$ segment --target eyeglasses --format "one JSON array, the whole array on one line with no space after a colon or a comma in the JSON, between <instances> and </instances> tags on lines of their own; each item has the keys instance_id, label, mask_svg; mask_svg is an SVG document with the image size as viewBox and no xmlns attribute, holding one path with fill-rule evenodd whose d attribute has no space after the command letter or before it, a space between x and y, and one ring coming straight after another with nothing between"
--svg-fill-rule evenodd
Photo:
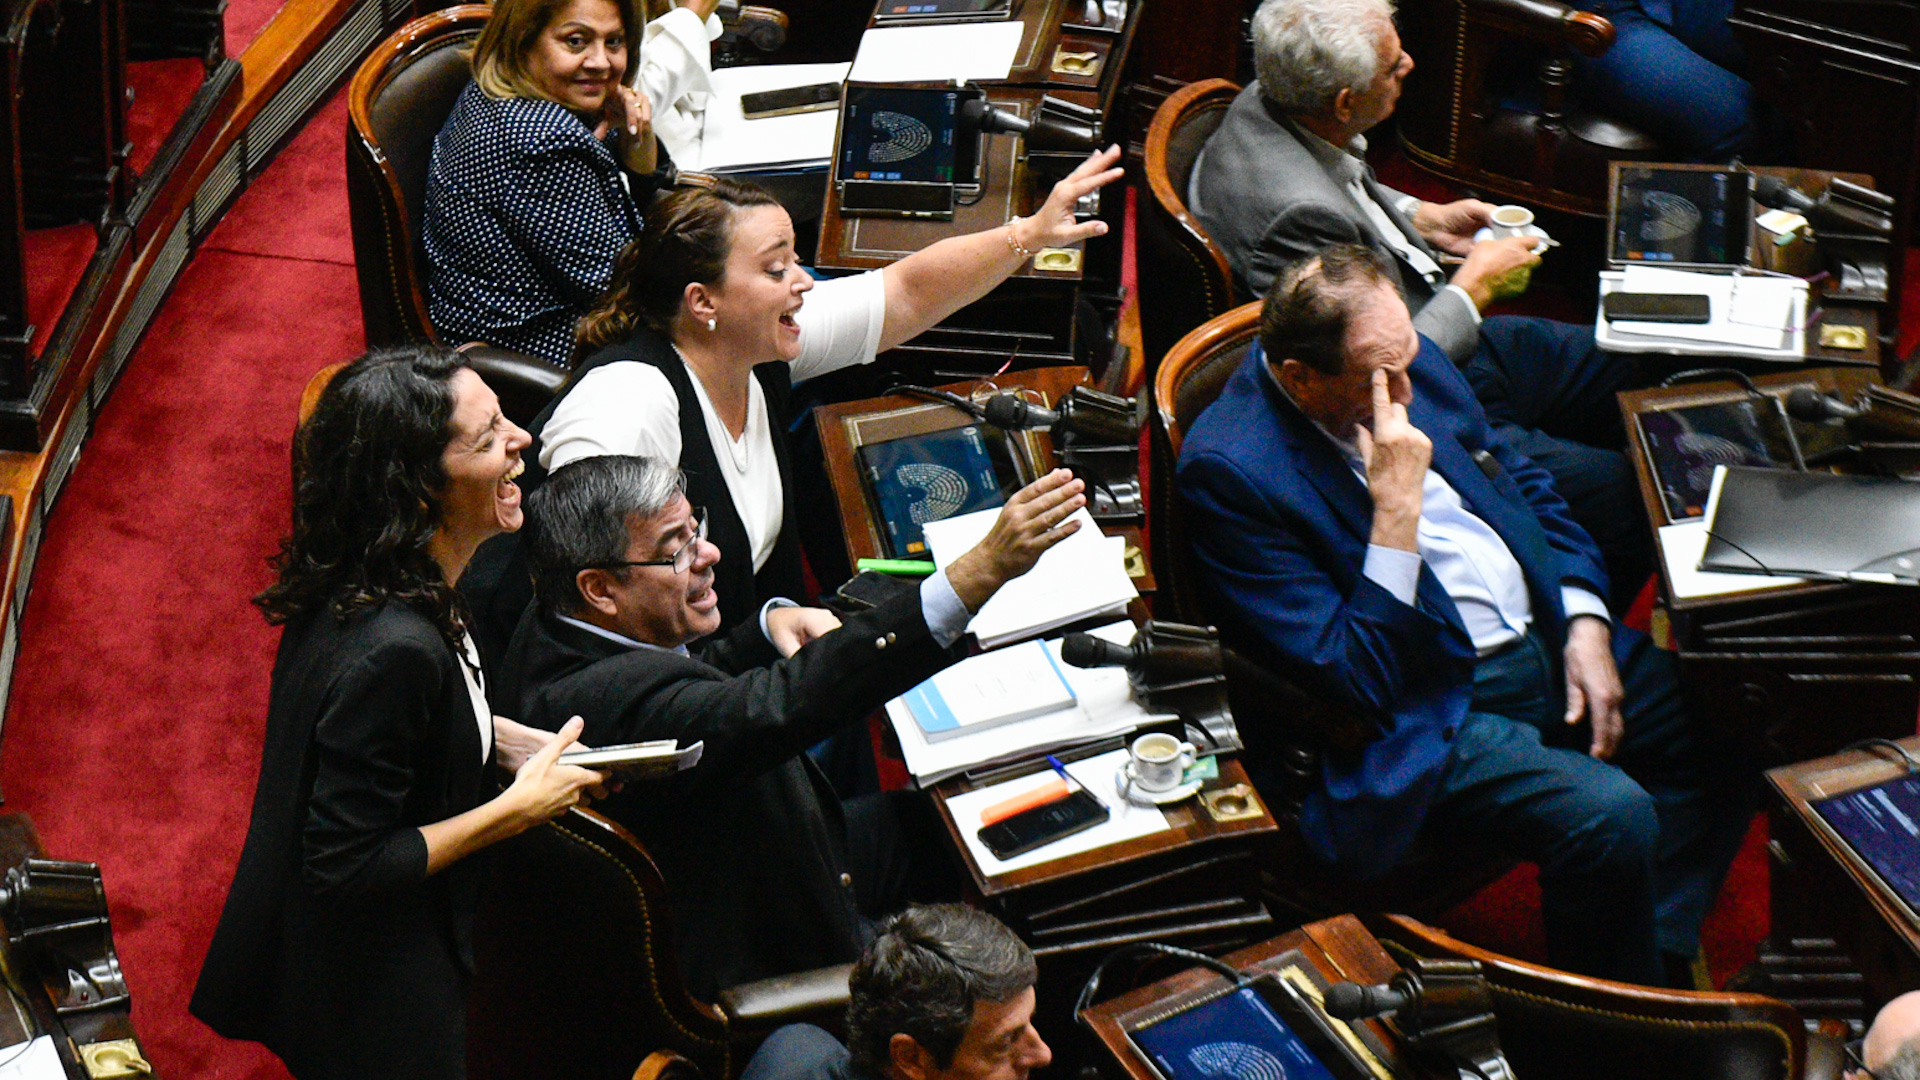
<instances>
[{"instance_id":1,"label":"eyeglasses","mask_svg":"<svg viewBox=\"0 0 1920 1080\"><path fill-rule=\"evenodd\" d=\"M1866 1067L1864 1060L1864 1039L1856 1039L1843 1044L1844 1056L1851 1071L1868 1080L1878 1080L1874 1072Z\"/></svg>"},{"instance_id":2,"label":"eyeglasses","mask_svg":"<svg viewBox=\"0 0 1920 1080\"><path fill-rule=\"evenodd\" d=\"M645 560L623 560L592 563L582 569L614 570L632 567L663 566L671 567L675 574L685 574L690 568L695 556L698 543L706 539L708 534L708 522L706 508L697 506L693 511L693 536L670 556L661 559Z\"/></svg>"}]
</instances>

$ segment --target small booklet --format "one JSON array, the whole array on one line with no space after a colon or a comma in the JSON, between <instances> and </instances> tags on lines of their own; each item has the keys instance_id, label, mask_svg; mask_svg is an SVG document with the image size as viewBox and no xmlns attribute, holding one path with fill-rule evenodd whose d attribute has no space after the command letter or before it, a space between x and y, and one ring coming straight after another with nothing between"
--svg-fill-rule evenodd
<instances>
[{"instance_id":1,"label":"small booklet","mask_svg":"<svg viewBox=\"0 0 1920 1080\"><path fill-rule=\"evenodd\" d=\"M902 696L910 714L931 743L1066 709L1076 703L1075 695L1043 641L1033 641L1020 645L974 656L931 677Z\"/></svg>"},{"instance_id":2,"label":"small booklet","mask_svg":"<svg viewBox=\"0 0 1920 1080\"><path fill-rule=\"evenodd\" d=\"M577 747L561 753L558 763L614 772L622 779L631 780L659 779L693 767L701 760L705 743L698 741L681 749L674 740L658 740L593 748Z\"/></svg>"}]
</instances>

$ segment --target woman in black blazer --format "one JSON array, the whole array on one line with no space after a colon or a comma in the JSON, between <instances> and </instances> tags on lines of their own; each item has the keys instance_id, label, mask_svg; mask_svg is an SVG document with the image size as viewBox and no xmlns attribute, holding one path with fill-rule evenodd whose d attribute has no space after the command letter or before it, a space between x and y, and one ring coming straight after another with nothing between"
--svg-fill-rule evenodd
<instances>
[{"instance_id":1,"label":"woman in black blazer","mask_svg":"<svg viewBox=\"0 0 1920 1080\"><path fill-rule=\"evenodd\" d=\"M270 621L285 627L274 670L261 775L240 863L190 1009L222 1035L265 1043L298 1078L459 1078L465 1073L464 1025L476 878L468 854L565 812L605 778L601 773L555 763L579 732L577 721L553 736L492 715L462 611L451 585L482 539L520 527L519 456L529 436L500 415L496 397L455 352L422 348L370 353L337 374L296 440L293 528L275 561L280 579L255 600ZM489 799L488 763L515 770L507 790Z\"/></svg>"}]
</instances>

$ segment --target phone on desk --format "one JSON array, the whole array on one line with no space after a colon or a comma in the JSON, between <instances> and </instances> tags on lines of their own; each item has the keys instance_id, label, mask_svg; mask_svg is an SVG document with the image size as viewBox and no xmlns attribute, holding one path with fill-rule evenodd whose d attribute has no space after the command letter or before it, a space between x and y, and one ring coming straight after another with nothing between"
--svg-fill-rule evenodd
<instances>
[{"instance_id":1,"label":"phone on desk","mask_svg":"<svg viewBox=\"0 0 1920 1080\"><path fill-rule=\"evenodd\" d=\"M841 83L822 83L811 85L743 94L740 99L743 116L747 119L756 119L836 108L841 98Z\"/></svg>"},{"instance_id":2,"label":"phone on desk","mask_svg":"<svg viewBox=\"0 0 1920 1080\"><path fill-rule=\"evenodd\" d=\"M1077 788L1066 797L1022 812L979 830L978 838L996 857L1005 860L1105 822L1111 816L1108 807L1082 788Z\"/></svg>"},{"instance_id":3,"label":"phone on desk","mask_svg":"<svg viewBox=\"0 0 1920 1080\"><path fill-rule=\"evenodd\" d=\"M1709 298L1702 294L1682 294L1626 292L1617 291L1604 295L1602 303L1603 314L1608 322L1632 321L1689 324L1705 324L1711 321Z\"/></svg>"}]
</instances>

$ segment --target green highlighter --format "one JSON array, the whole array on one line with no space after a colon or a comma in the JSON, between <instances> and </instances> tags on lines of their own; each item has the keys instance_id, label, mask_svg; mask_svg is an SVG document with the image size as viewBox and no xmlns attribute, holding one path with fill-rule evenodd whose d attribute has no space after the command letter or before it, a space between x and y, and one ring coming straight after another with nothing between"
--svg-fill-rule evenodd
<instances>
[{"instance_id":1,"label":"green highlighter","mask_svg":"<svg viewBox=\"0 0 1920 1080\"><path fill-rule=\"evenodd\" d=\"M901 577L925 577L930 575L937 569L931 561L916 560L862 558L857 560L856 569L861 572L870 571Z\"/></svg>"}]
</instances>

